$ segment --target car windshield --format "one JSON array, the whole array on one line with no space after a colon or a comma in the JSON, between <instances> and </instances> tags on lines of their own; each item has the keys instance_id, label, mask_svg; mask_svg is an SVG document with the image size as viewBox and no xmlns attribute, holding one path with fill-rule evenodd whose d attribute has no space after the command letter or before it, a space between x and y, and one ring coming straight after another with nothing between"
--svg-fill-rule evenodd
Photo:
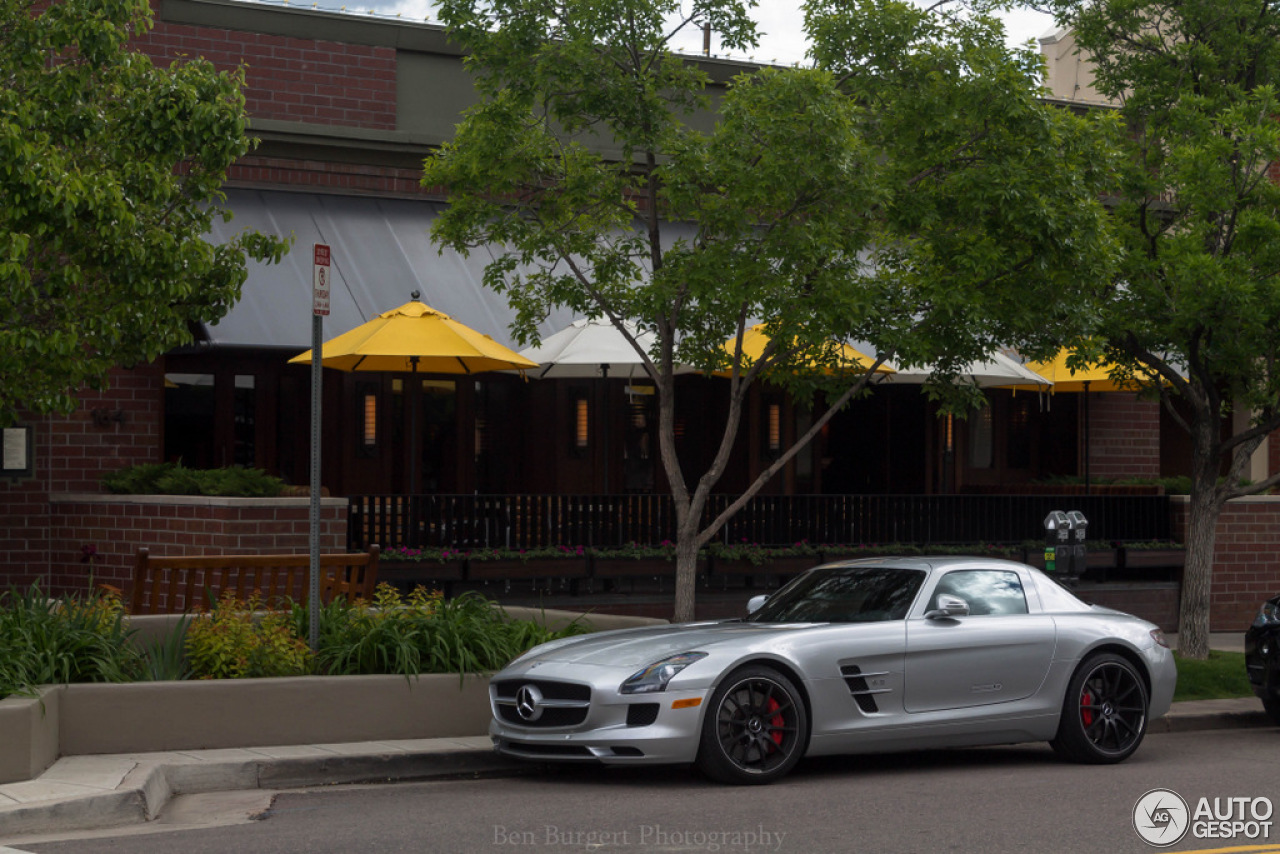
<instances>
[{"instance_id":1,"label":"car windshield","mask_svg":"<svg viewBox=\"0 0 1280 854\"><path fill-rule=\"evenodd\" d=\"M827 568L808 572L770 597L763 606L746 619L750 622L790 623L797 622L871 622L904 619L926 575L925 571L912 569L862 566Z\"/></svg>"}]
</instances>

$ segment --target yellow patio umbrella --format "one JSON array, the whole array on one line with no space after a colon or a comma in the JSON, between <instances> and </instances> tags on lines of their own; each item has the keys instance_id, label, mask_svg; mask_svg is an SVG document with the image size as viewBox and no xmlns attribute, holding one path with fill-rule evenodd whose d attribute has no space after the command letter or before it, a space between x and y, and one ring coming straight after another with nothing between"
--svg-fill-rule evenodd
<instances>
[{"instance_id":1,"label":"yellow patio umbrella","mask_svg":"<svg viewBox=\"0 0 1280 854\"><path fill-rule=\"evenodd\" d=\"M770 340L763 324L757 324L745 330L742 340L742 354L753 362L759 360ZM839 343L839 363L848 369L863 372L870 370L875 361L847 343ZM736 336L727 340L723 346L732 357L737 341ZM897 371L882 362L876 369L876 373L890 374ZM714 374L718 376L731 376L731 370L721 370ZM816 363L812 360L808 364L813 367Z\"/></svg>"},{"instance_id":2,"label":"yellow patio umbrella","mask_svg":"<svg viewBox=\"0 0 1280 854\"><path fill-rule=\"evenodd\" d=\"M324 366L347 372L372 371L466 374L496 370L537 368L538 364L518 354L489 337L418 301L419 293L414 291L410 302L381 314L361 325L322 344L321 361ZM410 408L410 459L417 461L417 406ZM414 494L417 487L417 462L409 469L409 493ZM309 350L291 359L289 363L310 363L313 351Z\"/></svg>"},{"instance_id":3,"label":"yellow patio umbrella","mask_svg":"<svg viewBox=\"0 0 1280 854\"><path fill-rule=\"evenodd\" d=\"M321 349L321 360L324 366L344 371L388 371L465 374L495 370L537 368L538 364L518 354L489 337L418 301L414 292L414 299L324 343ZM309 350L291 359L289 363L309 363L312 356Z\"/></svg>"},{"instance_id":4,"label":"yellow patio umbrella","mask_svg":"<svg viewBox=\"0 0 1280 854\"><path fill-rule=\"evenodd\" d=\"M1071 350L1063 348L1050 360L1043 362L1030 361L1024 366L1042 377L1050 383L1049 392L1136 391L1136 385L1131 381L1125 382L1113 380L1110 374L1111 365L1105 362L1076 368L1067 367L1067 359L1074 354ZM1029 391L1045 391L1044 386L1015 384L1000 387Z\"/></svg>"}]
</instances>

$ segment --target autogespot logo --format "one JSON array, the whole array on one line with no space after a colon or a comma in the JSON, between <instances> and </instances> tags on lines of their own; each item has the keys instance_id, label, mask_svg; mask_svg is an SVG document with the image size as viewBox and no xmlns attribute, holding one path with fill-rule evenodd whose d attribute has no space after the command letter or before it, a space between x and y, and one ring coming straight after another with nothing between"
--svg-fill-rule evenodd
<instances>
[{"instance_id":1,"label":"autogespot logo","mask_svg":"<svg viewBox=\"0 0 1280 854\"><path fill-rule=\"evenodd\" d=\"M1166 847L1177 843L1184 837L1189 827L1190 819L1187 803L1181 796L1171 790L1158 788L1149 791L1139 798L1133 809L1133 824L1136 831L1145 842L1158 847Z\"/></svg>"}]
</instances>

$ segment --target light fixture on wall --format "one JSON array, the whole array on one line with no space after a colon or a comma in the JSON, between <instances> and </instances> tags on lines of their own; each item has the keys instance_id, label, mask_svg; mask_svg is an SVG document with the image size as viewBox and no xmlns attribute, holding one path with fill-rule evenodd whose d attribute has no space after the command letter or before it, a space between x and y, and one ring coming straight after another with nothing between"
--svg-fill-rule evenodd
<instances>
[{"instance_id":1,"label":"light fixture on wall","mask_svg":"<svg viewBox=\"0 0 1280 854\"><path fill-rule=\"evenodd\" d=\"M364 458L376 457L378 442L378 399L381 385L365 382L357 384L358 418L359 427L357 456Z\"/></svg>"},{"instance_id":2,"label":"light fixture on wall","mask_svg":"<svg viewBox=\"0 0 1280 854\"><path fill-rule=\"evenodd\" d=\"M780 404L770 403L767 410L767 437L768 449L771 454L776 454L780 451L781 443L781 409Z\"/></svg>"},{"instance_id":3,"label":"light fixture on wall","mask_svg":"<svg viewBox=\"0 0 1280 854\"><path fill-rule=\"evenodd\" d=\"M575 436L574 447L579 450L583 450L588 447L589 439L589 407L587 398L576 398L575 403Z\"/></svg>"},{"instance_id":4,"label":"light fixture on wall","mask_svg":"<svg viewBox=\"0 0 1280 854\"><path fill-rule=\"evenodd\" d=\"M363 444L367 448L377 445L377 395L369 393L364 396L363 417Z\"/></svg>"}]
</instances>

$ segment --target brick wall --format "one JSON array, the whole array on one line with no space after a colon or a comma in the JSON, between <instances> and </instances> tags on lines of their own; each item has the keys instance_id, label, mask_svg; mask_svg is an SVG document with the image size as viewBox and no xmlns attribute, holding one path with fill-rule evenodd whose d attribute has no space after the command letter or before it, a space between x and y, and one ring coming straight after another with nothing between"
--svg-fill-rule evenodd
<instances>
[{"instance_id":1,"label":"brick wall","mask_svg":"<svg viewBox=\"0 0 1280 854\"><path fill-rule=\"evenodd\" d=\"M276 553L306 553L309 548L309 500L305 498L256 499L161 496L56 495L51 498L50 523L49 589L53 592L86 590L91 574L94 583L108 583L129 591L136 549L146 547L156 554L180 555ZM322 499L320 545L322 552L346 551L347 499ZM86 546L96 555L90 562L83 559Z\"/></svg>"},{"instance_id":2,"label":"brick wall","mask_svg":"<svg viewBox=\"0 0 1280 854\"><path fill-rule=\"evenodd\" d=\"M1176 583L1142 583L1128 584L1121 582L1102 584L1081 584L1074 592L1085 602L1123 611L1154 623L1167 632L1173 632L1177 630L1180 586Z\"/></svg>"},{"instance_id":3,"label":"brick wall","mask_svg":"<svg viewBox=\"0 0 1280 854\"><path fill-rule=\"evenodd\" d=\"M159 363L111 373L107 390L82 392L80 407L68 417L39 417L25 414L19 422L33 427L34 477L24 480L0 479L0 588L10 583L24 586L48 574L54 541L49 497L51 493L97 491L100 475L132 464L160 461L163 396L163 367Z\"/></svg>"},{"instance_id":4,"label":"brick wall","mask_svg":"<svg viewBox=\"0 0 1280 854\"><path fill-rule=\"evenodd\" d=\"M1212 581L1210 627L1212 631L1244 631L1264 601L1280 592L1280 496L1261 496L1230 501L1223 511L1217 528ZM1175 537L1185 540L1188 502L1175 496L1173 505Z\"/></svg>"},{"instance_id":5,"label":"brick wall","mask_svg":"<svg viewBox=\"0 0 1280 854\"><path fill-rule=\"evenodd\" d=\"M444 198L440 188L424 188L420 186L421 170L312 160L292 160L249 155L242 158L230 169L229 184L268 188L295 187L326 188L346 193L401 197L410 196Z\"/></svg>"},{"instance_id":6,"label":"brick wall","mask_svg":"<svg viewBox=\"0 0 1280 854\"><path fill-rule=\"evenodd\" d=\"M1116 393L1090 393L1088 414L1090 476L1101 479L1124 477L1160 477L1160 412L1158 403L1138 400L1136 395Z\"/></svg>"},{"instance_id":7,"label":"brick wall","mask_svg":"<svg viewBox=\"0 0 1280 854\"><path fill-rule=\"evenodd\" d=\"M153 30L131 42L140 51L165 64L179 58L197 56L205 58L224 71L244 65L246 70L245 98L249 115L260 118L340 126L392 130L396 129L396 53L394 48L299 39L276 35L170 23L157 19Z\"/></svg>"}]
</instances>

